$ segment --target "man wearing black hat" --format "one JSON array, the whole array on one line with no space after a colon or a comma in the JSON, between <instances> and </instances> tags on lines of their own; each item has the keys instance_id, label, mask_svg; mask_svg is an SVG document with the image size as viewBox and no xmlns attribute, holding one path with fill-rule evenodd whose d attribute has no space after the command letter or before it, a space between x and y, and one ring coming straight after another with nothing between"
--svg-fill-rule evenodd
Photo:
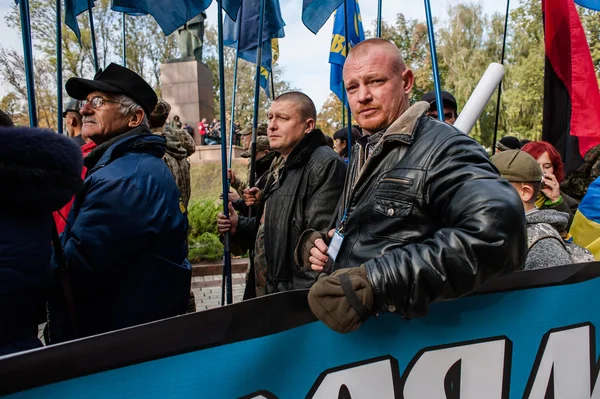
<instances>
[{"instance_id":1,"label":"man wearing black hat","mask_svg":"<svg viewBox=\"0 0 600 399\"><path fill-rule=\"evenodd\" d=\"M496 142L495 147L495 153L499 153L505 151L511 150L520 149L522 146L521 142L516 137L510 136L505 136Z\"/></svg>"},{"instance_id":2,"label":"man wearing black hat","mask_svg":"<svg viewBox=\"0 0 600 399\"><path fill-rule=\"evenodd\" d=\"M452 126L456 120L458 116L457 109L457 102L453 95L446 91L441 91L442 103L443 101L444 121ZM438 119L438 112L437 108L436 101L435 91L430 91L423 95L421 101L427 101L430 105L429 111L427 112L427 116L432 117L430 118Z\"/></svg>"},{"instance_id":3,"label":"man wearing black hat","mask_svg":"<svg viewBox=\"0 0 600 399\"><path fill-rule=\"evenodd\" d=\"M67 135L73 139L81 148L86 142L81 136L82 124L82 116L79 112L80 108L80 101L73 99L71 99L67 105L62 115L65 120L65 124Z\"/></svg>"},{"instance_id":4,"label":"man wearing black hat","mask_svg":"<svg viewBox=\"0 0 600 399\"><path fill-rule=\"evenodd\" d=\"M110 64L104 71L100 70L93 80L72 77L66 84L67 93L82 103L80 112L83 116L82 136L98 145L83 161L88 170L83 188L76 198L61 240L66 262L60 262L61 256L56 252L53 263L54 267L67 270L70 283L61 278L62 289L49 302L51 343L102 333L185 313L190 290L191 268L187 258L186 240L188 225L187 214L180 198L180 193L168 168L162 160L166 147L165 138L151 134L148 125L148 116L157 104L157 97L152 88L136 73L115 64Z\"/></svg>"}]
</instances>

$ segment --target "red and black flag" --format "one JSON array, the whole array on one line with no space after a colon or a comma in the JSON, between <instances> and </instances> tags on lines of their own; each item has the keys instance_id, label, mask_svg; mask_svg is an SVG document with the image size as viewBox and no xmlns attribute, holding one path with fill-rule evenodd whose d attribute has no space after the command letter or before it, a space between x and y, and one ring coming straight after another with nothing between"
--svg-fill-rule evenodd
<instances>
[{"instance_id":1,"label":"red and black flag","mask_svg":"<svg viewBox=\"0 0 600 399\"><path fill-rule=\"evenodd\" d=\"M583 27L573 0L542 0L544 16L546 62L545 69L543 123L542 139L553 144L562 155L567 173L575 169L582 163L585 153L591 148L600 143L600 93L593 63Z\"/></svg>"}]
</instances>

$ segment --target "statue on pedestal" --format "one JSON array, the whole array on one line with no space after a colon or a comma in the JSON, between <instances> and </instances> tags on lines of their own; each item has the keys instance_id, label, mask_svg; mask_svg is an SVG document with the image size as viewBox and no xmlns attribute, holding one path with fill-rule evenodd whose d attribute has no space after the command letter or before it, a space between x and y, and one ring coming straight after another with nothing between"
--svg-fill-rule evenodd
<instances>
[{"instance_id":1,"label":"statue on pedestal","mask_svg":"<svg viewBox=\"0 0 600 399\"><path fill-rule=\"evenodd\" d=\"M177 29L177 40L181 55L181 59L190 59L192 58L198 61L202 62L202 53L204 34L204 22L207 16L205 12L202 13L193 18L184 25Z\"/></svg>"}]
</instances>

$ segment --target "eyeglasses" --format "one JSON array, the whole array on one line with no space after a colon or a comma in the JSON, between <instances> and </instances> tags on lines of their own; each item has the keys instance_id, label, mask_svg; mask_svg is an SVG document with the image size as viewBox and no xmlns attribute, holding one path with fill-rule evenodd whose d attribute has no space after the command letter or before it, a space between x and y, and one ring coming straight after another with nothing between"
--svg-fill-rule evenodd
<instances>
[{"instance_id":1,"label":"eyeglasses","mask_svg":"<svg viewBox=\"0 0 600 399\"><path fill-rule=\"evenodd\" d=\"M101 107L106 103L111 103L120 104L120 102L109 100L99 96L95 96L97 97L94 97L90 100L84 99L86 100L81 100L81 108L82 108L89 103L90 103L93 109L97 109Z\"/></svg>"}]
</instances>

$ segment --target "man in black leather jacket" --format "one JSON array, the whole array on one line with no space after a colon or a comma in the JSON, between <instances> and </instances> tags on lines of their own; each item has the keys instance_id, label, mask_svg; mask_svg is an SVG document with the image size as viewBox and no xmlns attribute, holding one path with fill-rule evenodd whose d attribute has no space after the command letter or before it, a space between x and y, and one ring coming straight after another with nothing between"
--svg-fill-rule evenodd
<instances>
[{"instance_id":1,"label":"man in black leather jacket","mask_svg":"<svg viewBox=\"0 0 600 399\"><path fill-rule=\"evenodd\" d=\"M346 167L343 161L327 144L323 133L315 128L316 110L311 99L303 93L290 92L281 95L273 102L269 111L268 135L271 148L281 155L273 164L269 172L265 186L260 195L262 199L257 207L257 216L250 218L239 215L230 207L230 220L220 213L217 222L219 232L231 231L233 244L239 244L244 250L255 248L254 260L257 296L300 288L308 288L315 282L318 272L297 267L294 262L294 250L303 231L307 229L323 230L327 228L343 189ZM244 197L251 198L260 190L255 187L245 190Z\"/></svg>"},{"instance_id":2,"label":"man in black leather jacket","mask_svg":"<svg viewBox=\"0 0 600 399\"><path fill-rule=\"evenodd\" d=\"M409 107L409 94L413 85L413 74L405 65L397 48L390 42L380 39L369 39L352 48L344 67L344 81L352 113L364 131L364 136L354 148L341 201L337 209L337 219L329 232L309 230L304 232L296 252L296 264L317 271L335 271L332 275L320 278L309 293L309 303L316 316L336 331L345 332L354 330L370 315L385 311L395 312L408 319L426 314L430 303L456 298L470 293L488 279L523 265L526 251L526 233L523 206L509 183L499 177L496 169L489 161L483 149L477 142L453 127L425 116L430 105L424 101Z\"/></svg>"}]
</instances>

